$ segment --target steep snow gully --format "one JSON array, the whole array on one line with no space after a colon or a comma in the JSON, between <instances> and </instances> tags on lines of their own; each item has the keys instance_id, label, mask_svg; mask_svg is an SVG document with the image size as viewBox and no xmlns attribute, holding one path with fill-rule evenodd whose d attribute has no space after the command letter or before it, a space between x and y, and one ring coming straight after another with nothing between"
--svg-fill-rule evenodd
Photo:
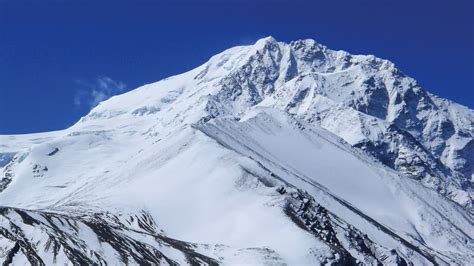
<instances>
[{"instance_id":1,"label":"steep snow gully","mask_svg":"<svg viewBox=\"0 0 474 266\"><path fill-rule=\"evenodd\" d=\"M140 87L102 102L72 127L59 131L25 135L0 135L0 210L0 259L5 264L102 264L313 265L317 264L474 265L473 175L474 171L474 111L429 93L388 61L374 57L332 50L312 40L299 40L286 44L269 37L257 41L254 45L234 47L214 56L207 62L191 71Z\"/></svg>"}]
</instances>

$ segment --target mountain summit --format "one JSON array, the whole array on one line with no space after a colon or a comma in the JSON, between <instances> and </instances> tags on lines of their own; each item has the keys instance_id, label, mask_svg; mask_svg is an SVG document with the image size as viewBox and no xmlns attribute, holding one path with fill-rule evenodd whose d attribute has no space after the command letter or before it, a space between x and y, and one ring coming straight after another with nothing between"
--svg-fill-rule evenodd
<instances>
[{"instance_id":1,"label":"mountain summit","mask_svg":"<svg viewBox=\"0 0 474 266\"><path fill-rule=\"evenodd\" d=\"M57 264L71 263L182 264L269 264L312 265L322 263L361 264L474 264L473 222L474 111L431 94L385 59L332 50L312 40L299 40L286 44L268 36L249 46L234 47L214 56L206 63L192 70L111 98L101 103L73 126L61 131L24 135L0 136L0 201L4 207L0 208L0 256L6 263Z\"/></svg>"}]
</instances>

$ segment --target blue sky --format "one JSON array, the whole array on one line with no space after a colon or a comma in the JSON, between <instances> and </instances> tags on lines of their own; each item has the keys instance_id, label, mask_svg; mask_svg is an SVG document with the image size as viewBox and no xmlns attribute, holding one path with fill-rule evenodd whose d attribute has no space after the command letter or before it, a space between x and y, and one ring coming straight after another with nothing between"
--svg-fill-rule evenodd
<instances>
[{"instance_id":1,"label":"blue sky","mask_svg":"<svg viewBox=\"0 0 474 266\"><path fill-rule=\"evenodd\" d=\"M61 129L71 125L88 112L95 103L108 97L195 67L206 61L209 57L231 46L254 43L259 38L270 35L281 41L311 38L334 49L343 49L355 54L372 54L392 60L407 74L417 79L422 86L431 92L474 108L474 30L473 1L404 1L375 0L329 1L252 1L248 0L180 1L70 1L66 0L42 1L0 0L0 134L28 133Z\"/></svg>"}]
</instances>

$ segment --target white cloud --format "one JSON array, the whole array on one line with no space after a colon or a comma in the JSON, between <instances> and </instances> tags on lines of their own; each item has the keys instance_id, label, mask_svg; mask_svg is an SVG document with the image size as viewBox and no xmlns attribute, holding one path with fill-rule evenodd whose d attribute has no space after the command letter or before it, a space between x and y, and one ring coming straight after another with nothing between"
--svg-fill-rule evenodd
<instances>
[{"instance_id":1,"label":"white cloud","mask_svg":"<svg viewBox=\"0 0 474 266\"><path fill-rule=\"evenodd\" d=\"M100 76L95 80L91 82L82 80L76 80L77 83L81 85L85 89L78 90L75 95L73 100L75 106L88 105L89 108L92 108L96 106L102 101L106 100L112 96L122 92L126 89L126 84L120 81L114 80L112 78L105 76Z\"/></svg>"}]
</instances>

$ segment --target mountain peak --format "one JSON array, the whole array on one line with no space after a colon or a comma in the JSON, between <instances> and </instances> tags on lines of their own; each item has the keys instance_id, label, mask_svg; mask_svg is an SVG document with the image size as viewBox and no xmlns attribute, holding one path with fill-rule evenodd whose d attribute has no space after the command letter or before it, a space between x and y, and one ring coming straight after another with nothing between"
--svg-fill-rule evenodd
<instances>
[{"instance_id":1,"label":"mountain peak","mask_svg":"<svg viewBox=\"0 0 474 266\"><path fill-rule=\"evenodd\" d=\"M255 46L263 46L269 43L277 43L277 40L272 36L269 36L261 38L260 39L256 41Z\"/></svg>"},{"instance_id":2,"label":"mountain peak","mask_svg":"<svg viewBox=\"0 0 474 266\"><path fill-rule=\"evenodd\" d=\"M0 209L0 233L6 239L0 247L9 258L32 262L100 264L105 261L111 264L187 264L286 264L303 265L332 264L473 264L472 198L474 193L470 178L474 170L473 111L432 95L377 57L351 55L345 52L331 50L311 40L299 40L288 44L267 36L252 45L229 48L195 69L136 89L103 102L72 127L62 131L22 136L0 136L0 148L0 202L9 208Z\"/></svg>"}]
</instances>

